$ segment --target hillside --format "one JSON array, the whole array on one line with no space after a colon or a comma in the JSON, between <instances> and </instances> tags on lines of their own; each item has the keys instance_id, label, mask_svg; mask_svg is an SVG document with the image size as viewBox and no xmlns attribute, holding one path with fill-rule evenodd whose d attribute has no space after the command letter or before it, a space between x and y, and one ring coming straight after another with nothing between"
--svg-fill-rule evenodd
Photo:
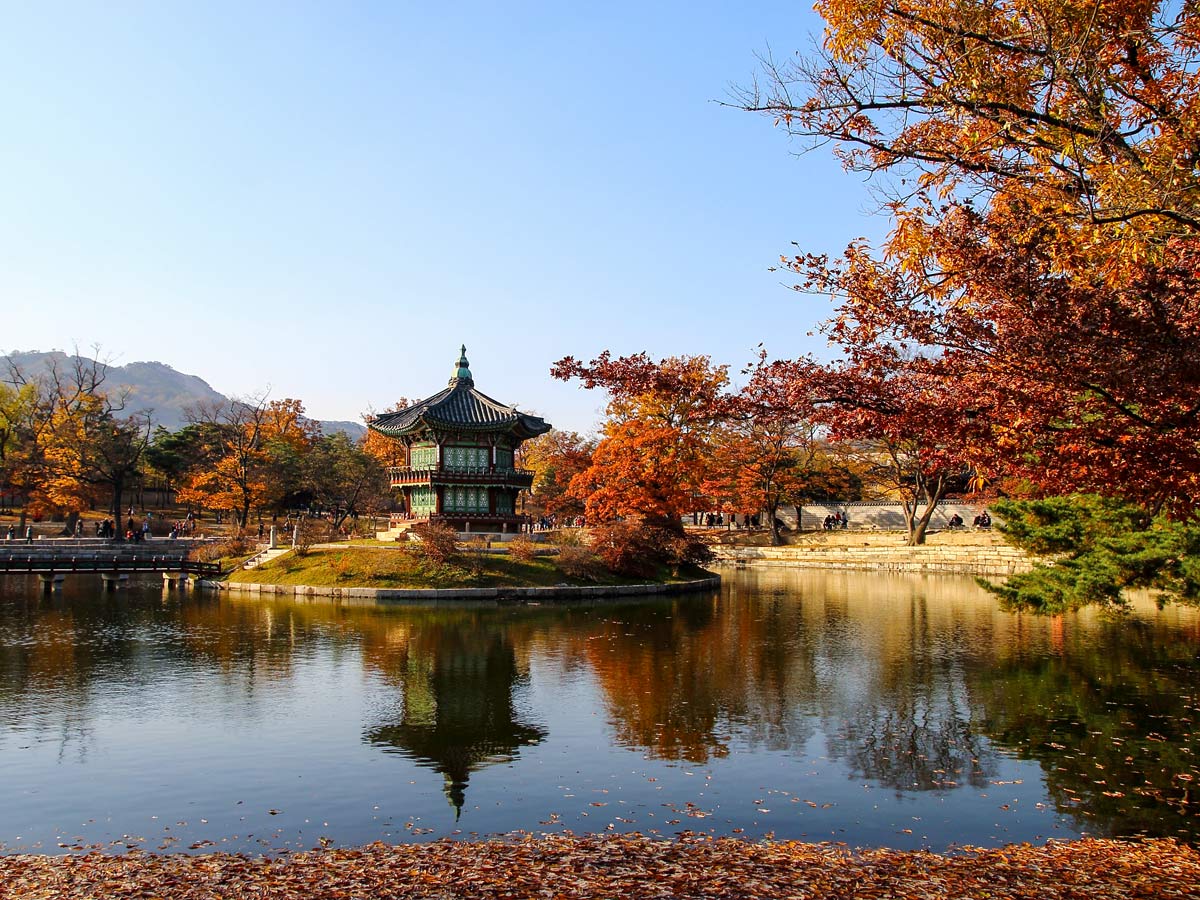
<instances>
[{"instance_id":1,"label":"hillside","mask_svg":"<svg viewBox=\"0 0 1200 900\"><path fill-rule=\"evenodd\" d=\"M177 430L187 424L186 408L200 404L227 403L229 398L214 389L199 376L179 372L166 363L155 361L140 361L121 366L108 366L106 386L116 389L128 389L130 393L128 408L129 413L149 411L155 423L171 430ZM38 377L48 372L52 363L64 370L72 357L60 351L44 352L11 352L0 359L0 366L8 360L28 377ZM320 422L323 432L345 431L351 438L359 438L366 431L360 423L342 421Z\"/></svg>"}]
</instances>

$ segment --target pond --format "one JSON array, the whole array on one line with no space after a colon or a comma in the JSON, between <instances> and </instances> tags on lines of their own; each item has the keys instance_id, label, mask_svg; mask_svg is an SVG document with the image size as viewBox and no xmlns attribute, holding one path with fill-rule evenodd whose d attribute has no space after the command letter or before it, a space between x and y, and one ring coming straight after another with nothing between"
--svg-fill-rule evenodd
<instances>
[{"instance_id":1,"label":"pond","mask_svg":"<svg viewBox=\"0 0 1200 900\"><path fill-rule=\"evenodd\" d=\"M721 591L661 600L579 606L419 607L326 601L264 600L167 591L149 581L106 594L88 577L69 578L62 592L43 597L35 580L0 580L0 850L58 853L88 848L250 852L527 832L638 832L671 837L680 831L942 850L957 844L993 845L1089 835L1162 835L1197 841L1200 809L1200 618L1195 611L1139 605L1133 616L1114 621L1090 612L1051 619L1004 614L971 579L766 568L726 572Z\"/></svg>"}]
</instances>

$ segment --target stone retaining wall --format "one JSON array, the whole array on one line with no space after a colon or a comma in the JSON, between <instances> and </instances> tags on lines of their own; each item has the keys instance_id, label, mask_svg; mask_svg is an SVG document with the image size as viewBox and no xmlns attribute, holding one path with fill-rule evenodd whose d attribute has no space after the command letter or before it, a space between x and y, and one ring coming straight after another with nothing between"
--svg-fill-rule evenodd
<instances>
[{"instance_id":1,"label":"stone retaining wall","mask_svg":"<svg viewBox=\"0 0 1200 900\"><path fill-rule=\"evenodd\" d=\"M801 507L804 530L821 530L825 517L840 512L847 516L851 529L902 529L906 527L902 504L898 502L872 501L858 501L845 503L811 503ZM986 504L954 500L945 500L938 503L931 517L929 527L935 529L946 528L952 515L958 514L967 526L971 525L975 517L986 508ZM777 511L777 516L790 528L794 529L796 525L796 507L784 506ZM1001 521L993 516L993 522L998 525Z\"/></svg>"},{"instance_id":2,"label":"stone retaining wall","mask_svg":"<svg viewBox=\"0 0 1200 900\"><path fill-rule=\"evenodd\" d=\"M922 546L918 547L860 546L789 546L780 547L713 547L718 562L734 565L746 564L903 572L921 572L1003 576L1029 571L1036 560L1018 548L1006 546Z\"/></svg>"},{"instance_id":3,"label":"stone retaining wall","mask_svg":"<svg viewBox=\"0 0 1200 900\"><path fill-rule=\"evenodd\" d=\"M426 603L447 600L463 600L505 602L555 602L592 599L676 594L719 589L721 581L719 574L708 578L664 584L593 586L569 586L509 588L397 589L284 585L197 580L197 587L215 590L250 594L312 596Z\"/></svg>"}]
</instances>

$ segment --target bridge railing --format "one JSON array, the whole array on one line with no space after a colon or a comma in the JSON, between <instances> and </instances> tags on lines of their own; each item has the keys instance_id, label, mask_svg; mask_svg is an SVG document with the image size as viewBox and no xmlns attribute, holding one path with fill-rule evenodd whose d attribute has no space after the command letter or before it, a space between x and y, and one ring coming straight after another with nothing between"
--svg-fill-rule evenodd
<instances>
[{"instance_id":1,"label":"bridge railing","mask_svg":"<svg viewBox=\"0 0 1200 900\"><path fill-rule=\"evenodd\" d=\"M106 573L155 572L179 572L207 576L219 576L222 572L219 564L188 560L179 555L119 556L48 554L25 554L7 553L0 555L0 572L19 573L54 573L77 572Z\"/></svg>"}]
</instances>

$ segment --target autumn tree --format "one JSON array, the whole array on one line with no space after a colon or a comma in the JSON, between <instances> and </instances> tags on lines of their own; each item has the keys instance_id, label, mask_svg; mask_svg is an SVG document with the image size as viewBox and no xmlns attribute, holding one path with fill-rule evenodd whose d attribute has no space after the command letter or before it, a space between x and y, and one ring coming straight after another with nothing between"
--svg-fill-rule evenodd
<instances>
[{"instance_id":1,"label":"autumn tree","mask_svg":"<svg viewBox=\"0 0 1200 900\"><path fill-rule=\"evenodd\" d=\"M23 372L9 358L7 378L10 389L4 417L12 431L9 442L19 458L19 484L26 495L26 506L35 513L66 513L66 531L71 532L80 512L98 499L106 499L109 511L119 520L124 492L140 475L142 456L149 441L150 413L126 414L126 392L106 387L107 365L99 360L82 357L77 353L61 361L53 357L45 372L34 374Z\"/></svg>"},{"instance_id":2,"label":"autumn tree","mask_svg":"<svg viewBox=\"0 0 1200 900\"><path fill-rule=\"evenodd\" d=\"M736 511L765 514L773 546L781 543L777 514L780 507L805 491L820 444L811 391L810 364L788 361L770 361L761 347L757 360L742 372L749 377L745 386L725 401L726 415L714 431L709 470L703 487L706 495L722 499Z\"/></svg>"},{"instance_id":3,"label":"autumn tree","mask_svg":"<svg viewBox=\"0 0 1200 900\"><path fill-rule=\"evenodd\" d=\"M25 476L31 462L31 438L36 432L36 386L32 384L10 384L0 380L0 490L7 495L24 488ZM22 526L24 526L24 505L22 505Z\"/></svg>"},{"instance_id":4,"label":"autumn tree","mask_svg":"<svg viewBox=\"0 0 1200 900\"><path fill-rule=\"evenodd\" d=\"M116 521L121 521L125 493L140 480L144 453L150 442L151 420L148 413L120 418L105 410L106 400L101 396L93 396L73 408L60 410L54 420L52 437L45 451L49 474L45 487L46 497L58 507L70 511L65 531L72 532L77 514L95 497L107 495L107 509Z\"/></svg>"},{"instance_id":5,"label":"autumn tree","mask_svg":"<svg viewBox=\"0 0 1200 900\"><path fill-rule=\"evenodd\" d=\"M965 459L972 438L964 405L971 402L920 360L908 358L894 346L856 349L849 358L816 370L813 376L819 420L827 427L830 439L840 443L842 455L853 458L866 483L875 487L878 496L901 501L910 546L925 543L926 530L937 506L950 492L966 488L970 469Z\"/></svg>"},{"instance_id":6,"label":"autumn tree","mask_svg":"<svg viewBox=\"0 0 1200 900\"><path fill-rule=\"evenodd\" d=\"M828 503L863 500L864 472L875 460L865 464L858 458L857 448L852 444L833 444L827 436L797 452L785 486L789 488L783 500L794 508L797 527L802 527L804 506L809 503Z\"/></svg>"},{"instance_id":7,"label":"autumn tree","mask_svg":"<svg viewBox=\"0 0 1200 900\"><path fill-rule=\"evenodd\" d=\"M1195 123L1200 101L1200 12L1194 4L1100 0L1083 4L1043 0L885 0L876 4L823 0L816 5L828 24L820 49L783 65L767 60L765 81L739 98L742 106L768 114L793 135L816 144L828 142L850 170L874 175L885 187L894 229L879 251L856 241L839 261L801 253L783 260L799 277L799 288L833 295L841 302L829 335L844 347L905 349L924 382L943 382L944 415L974 434L971 463L1022 475L1048 491L1090 488L1191 515L1200 501L1200 332L1196 237L1200 216L1200 150Z\"/></svg>"},{"instance_id":8,"label":"autumn tree","mask_svg":"<svg viewBox=\"0 0 1200 900\"><path fill-rule=\"evenodd\" d=\"M575 477L589 468L596 445L595 439L581 437L577 432L553 430L524 442L518 450L520 465L534 472L534 482L530 493L535 507L549 514L572 516L585 514L586 503L570 491L571 483Z\"/></svg>"},{"instance_id":9,"label":"autumn tree","mask_svg":"<svg viewBox=\"0 0 1200 900\"><path fill-rule=\"evenodd\" d=\"M336 532L348 517L356 517L360 512L380 507L380 494L386 493L386 476L377 458L352 442L344 432L337 432L319 438L308 451L304 459L304 483L318 505L332 513L331 527Z\"/></svg>"},{"instance_id":10,"label":"autumn tree","mask_svg":"<svg viewBox=\"0 0 1200 900\"><path fill-rule=\"evenodd\" d=\"M303 416L303 405L297 400L268 401L264 396L199 406L188 412L191 423L200 426L210 443L204 464L193 470L177 494L180 501L232 512L242 527L246 526L251 509L267 505L287 492L288 484L280 475L286 470L298 469L300 456L316 437L318 426Z\"/></svg>"},{"instance_id":11,"label":"autumn tree","mask_svg":"<svg viewBox=\"0 0 1200 900\"><path fill-rule=\"evenodd\" d=\"M607 419L589 467L573 478L570 492L585 502L589 521L602 522L622 518L637 518L681 531L683 513L691 509L704 481L712 426L725 412L728 366L714 365L707 356L671 357L654 363L645 353L615 359L606 351L586 365L568 356L555 364L551 375L562 380L579 379L585 389L600 388L608 392Z\"/></svg>"}]
</instances>

